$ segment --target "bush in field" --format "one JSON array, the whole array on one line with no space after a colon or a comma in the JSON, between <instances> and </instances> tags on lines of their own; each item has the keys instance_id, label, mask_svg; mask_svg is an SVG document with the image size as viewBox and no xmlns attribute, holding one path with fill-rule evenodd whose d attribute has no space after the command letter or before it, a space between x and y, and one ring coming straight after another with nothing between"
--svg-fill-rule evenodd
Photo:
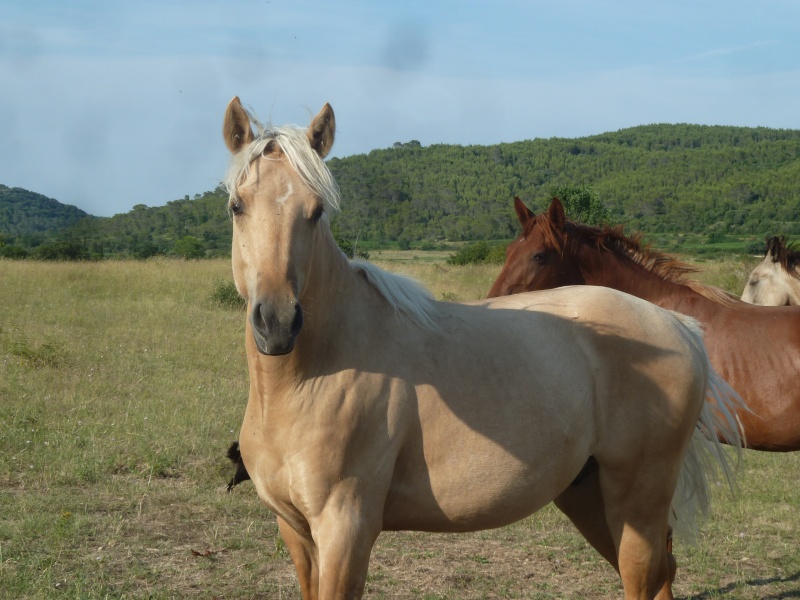
<instances>
[{"instance_id":1,"label":"bush in field","mask_svg":"<svg viewBox=\"0 0 800 600\"><path fill-rule=\"evenodd\" d=\"M486 264L503 264L505 261L505 245L491 245L484 241L480 241L464 246L447 259L447 263L453 265Z\"/></svg>"},{"instance_id":2,"label":"bush in field","mask_svg":"<svg viewBox=\"0 0 800 600\"><path fill-rule=\"evenodd\" d=\"M31 256L35 259L53 261L69 261L88 260L91 258L87 249L81 242L65 240L53 240L45 243L39 246L32 252Z\"/></svg>"},{"instance_id":3,"label":"bush in field","mask_svg":"<svg viewBox=\"0 0 800 600\"><path fill-rule=\"evenodd\" d=\"M0 257L12 259L20 259L28 257L28 252L23 248L18 246L5 244L0 237Z\"/></svg>"},{"instance_id":4,"label":"bush in field","mask_svg":"<svg viewBox=\"0 0 800 600\"><path fill-rule=\"evenodd\" d=\"M210 301L214 304L225 308L244 309L246 306L246 301L239 294L233 281L227 280L216 280L214 288L210 296Z\"/></svg>"}]
</instances>

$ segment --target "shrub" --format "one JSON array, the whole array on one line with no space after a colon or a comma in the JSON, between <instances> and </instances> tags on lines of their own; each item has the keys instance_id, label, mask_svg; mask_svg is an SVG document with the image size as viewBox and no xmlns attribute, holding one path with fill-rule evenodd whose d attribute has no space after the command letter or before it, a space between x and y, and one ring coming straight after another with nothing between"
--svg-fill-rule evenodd
<instances>
[{"instance_id":1,"label":"shrub","mask_svg":"<svg viewBox=\"0 0 800 600\"><path fill-rule=\"evenodd\" d=\"M245 309L247 303L245 299L240 296L233 281L229 280L216 280L214 288L210 296L210 301L214 304L224 308Z\"/></svg>"},{"instance_id":2,"label":"shrub","mask_svg":"<svg viewBox=\"0 0 800 600\"><path fill-rule=\"evenodd\" d=\"M33 258L41 260L56 261L69 261L86 260L90 259L89 253L85 246L79 242L67 240L53 240L45 243L37 247L32 254Z\"/></svg>"},{"instance_id":3,"label":"shrub","mask_svg":"<svg viewBox=\"0 0 800 600\"><path fill-rule=\"evenodd\" d=\"M447 259L447 263L453 265L484 264L502 264L505 260L505 245L491 245L484 241L480 241L466 245L461 248Z\"/></svg>"},{"instance_id":4,"label":"shrub","mask_svg":"<svg viewBox=\"0 0 800 600\"><path fill-rule=\"evenodd\" d=\"M0 257L12 259L22 259L28 257L28 252L24 248L14 245L0 244Z\"/></svg>"}]
</instances>

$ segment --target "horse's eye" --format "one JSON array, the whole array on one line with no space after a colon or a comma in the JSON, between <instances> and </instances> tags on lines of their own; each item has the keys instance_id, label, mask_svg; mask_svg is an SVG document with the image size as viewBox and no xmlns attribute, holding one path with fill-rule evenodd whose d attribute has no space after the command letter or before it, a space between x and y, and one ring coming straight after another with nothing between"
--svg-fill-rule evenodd
<instances>
[{"instance_id":1,"label":"horse's eye","mask_svg":"<svg viewBox=\"0 0 800 600\"><path fill-rule=\"evenodd\" d=\"M542 263L546 262L546 260L547 256L545 252L541 252L534 254L531 258L532 261L538 263Z\"/></svg>"},{"instance_id":2,"label":"horse's eye","mask_svg":"<svg viewBox=\"0 0 800 600\"><path fill-rule=\"evenodd\" d=\"M237 216L242 214L244 209L240 201L236 200L232 200L229 204L229 209L232 215Z\"/></svg>"},{"instance_id":3,"label":"horse's eye","mask_svg":"<svg viewBox=\"0 0 800 600\"><path fill-rule=\"evenodd\" d=\"M321 204L314 209L314 211L311 216L311 221L315 223L321 218L324 212L324 208Z\"/></svg>"}]
</instances>

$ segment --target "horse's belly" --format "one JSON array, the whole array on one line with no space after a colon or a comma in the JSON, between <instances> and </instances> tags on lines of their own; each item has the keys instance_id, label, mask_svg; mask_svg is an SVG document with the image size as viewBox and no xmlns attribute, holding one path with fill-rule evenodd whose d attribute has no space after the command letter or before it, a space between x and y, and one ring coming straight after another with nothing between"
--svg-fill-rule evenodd
<instances>
[{"instance_id":1,"label":"horse's belly","mask_svg":"<svg viewBox=\"0 0 800 600\"><path fill-rule=\"evenodd\" d=\"M528 516L553 500L573 481L583 467L589 455L586 445L563 438L548 449L532 444L522 452L516 447L515 452L491 440L477 440L462 436L447 441L446 453L415 464L403 464L403 454L399 457L396 474L385 505L384 528L436 531L469 531L503 526Z\"/></svg>"}]
</instances>

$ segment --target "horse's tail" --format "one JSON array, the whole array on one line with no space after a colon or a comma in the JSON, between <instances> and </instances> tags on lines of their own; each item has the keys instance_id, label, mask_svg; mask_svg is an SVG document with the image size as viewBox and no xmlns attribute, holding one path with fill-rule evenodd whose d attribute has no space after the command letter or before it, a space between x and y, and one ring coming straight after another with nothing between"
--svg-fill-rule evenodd
<instances>
[{"instance_id":1,"label":"horse's tail","mask_svg":"<svg viewBox=\"0 0 800 600\"><path fill-rule=\"evenodd\" d=\"M233 487L244 481L249 480L250 476L244 464L242 459L238 441L234 441L229 448L227 452L228 459L237 467L233 477L229 482L227 488L228 493L232 491Z\"/></svg>"},{"instance_id":2,"label":"horse's tail","mask_svg":"<svg viewBox=\"0 0 800 600\"><path fill-rule=\"evenodd\" d=\"M733 494L737 491L734 468L731 463L731 455L723 448L723 442L733 448L737 465L741 458L742 450L746 444L743 430L737 417L737 409L748 410L740 396L712 367L702 340L702 328L694 318L678 315L680 319L692 332L696 339L708 371L706 397L683 463L672 505L671 524L676 532L691 539L696 531L698 520L708 514L710 507L710 491L709 480L722 474Z\"/></svg>"}]
</instances>

